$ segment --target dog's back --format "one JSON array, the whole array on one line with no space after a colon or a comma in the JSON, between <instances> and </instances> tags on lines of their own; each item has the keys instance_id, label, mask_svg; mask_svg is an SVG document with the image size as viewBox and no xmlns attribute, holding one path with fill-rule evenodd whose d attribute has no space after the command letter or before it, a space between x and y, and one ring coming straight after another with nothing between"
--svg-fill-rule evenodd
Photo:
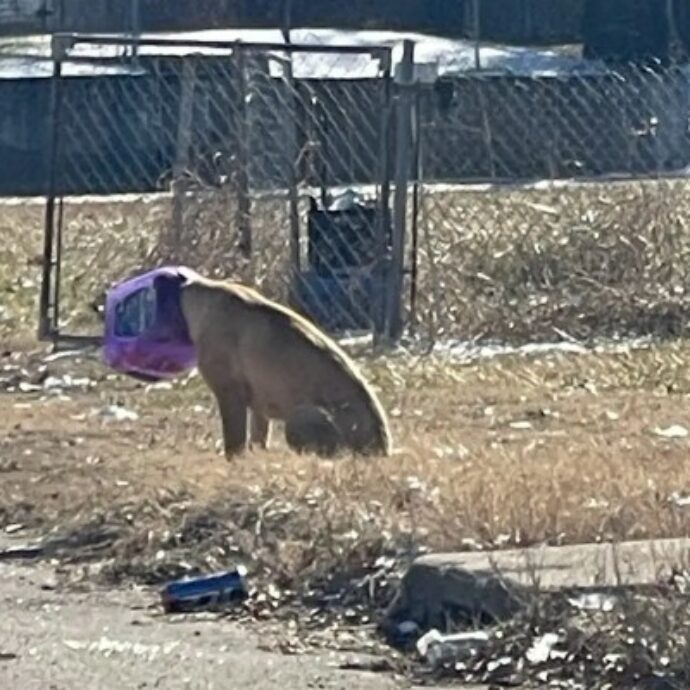
<instances>
[{"instance_id":1,"label":"dog's back","mask_svg":"<svg viewBox=\"0 0 690 690\"><path fill-rule=\"evenodd\" d=\"M199 350L199 365L205 378L242 382L248 388L252 407L269 418L289 420L297 408L310 405L330 410L343 429L346 444L358 450L367 448L383 454L390 453L390 434L384 409L354 363L335 342L310 322L292 310L268 299L255 290L237 283L198 279L185 283L182 289L182 304L191 335Z\"/></svg>"}]
</instances>

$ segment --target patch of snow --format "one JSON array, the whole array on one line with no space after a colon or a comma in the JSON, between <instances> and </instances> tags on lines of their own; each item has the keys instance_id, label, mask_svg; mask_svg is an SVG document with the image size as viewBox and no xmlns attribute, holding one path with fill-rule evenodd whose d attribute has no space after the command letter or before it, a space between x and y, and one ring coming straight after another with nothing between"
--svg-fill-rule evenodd
<instances>
[{"instance_id":1,"label":"patch of snow","mask_svg":"<svg viewBox=\"0 0 690 690\"><path fill-rule=\"evenodd\" d=\"M412 32L376 31L353 31L309 28L291 30L291 42L298 46L361 47L362 54L294 51L293 70L296 77L304 79L356 79L376 77L380 72L379 61L366 51L382 47L391 49L393 68L401 61L405 39L415 42L415 62L427 69L436 69L439 76L457 75L474 71L476 55L474 43L468 40L448 38ZM606 69L602 62L588 60L558 50L516 46L480 45L479 52L480 69L485 73L506 73L522 76L560 76L569 74L600 73ZM172 45L140 46L139 55L172 55L179 56L192 54L219 55L230 53L234 42L281 45L285 42L279 29L220 29L187 32L144 34L141 38L186 41L203 41L230 44L225 48L194 45ZM49 36L41 35L6 44L4 52L15 57L2 58L3 46L0 41L0 78L49 77L52 71ZM122 54L122 47L80 43L70 53L76 57L89 58L117 57ZM82 76L88 74L123 73L126 67L66 63L64 67L66 76ZM271 75L283 75L283 66L279 60L287 54L277 49L272 52L277 60L271 62Z\"/></svg>"},{"instance_id":2,"label":"patch of snow","mask_svg":"<svg viewBox=\"0 0 690 690\"><path fill-rule=\"evenodd\" d=\"M625 353L634 350L650 347L653 343L653 338L637 338L622 340L602 340L593 344L585 344L567 341L561 342L530 343L519 346L514 346L500 343L490 344L480 344L452 340L436 343L432 353L446 355L463 360L491 359L495 357L511 355L528 356L551 354Z\"/></svg>"}]
</instances>

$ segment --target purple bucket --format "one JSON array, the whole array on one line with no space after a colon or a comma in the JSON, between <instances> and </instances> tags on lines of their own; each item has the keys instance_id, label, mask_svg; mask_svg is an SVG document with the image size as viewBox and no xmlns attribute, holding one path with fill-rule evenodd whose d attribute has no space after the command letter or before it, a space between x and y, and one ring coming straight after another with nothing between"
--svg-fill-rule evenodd
<instances>
[{"instance_id":1,"label":"purple bucket","mask_svg":"<svg viewBox=\"0 0 690 690\"><path fill-rule=\"evenodd\" d=\"M105 307L104 359L107 365L117 371L134 377L152 381L174 378L196 366L197 357L180 304L180 290L185 281L196 273L184 267L162 267L131 278L116 285L107 292Z\"/></svg>"}]
</instances>

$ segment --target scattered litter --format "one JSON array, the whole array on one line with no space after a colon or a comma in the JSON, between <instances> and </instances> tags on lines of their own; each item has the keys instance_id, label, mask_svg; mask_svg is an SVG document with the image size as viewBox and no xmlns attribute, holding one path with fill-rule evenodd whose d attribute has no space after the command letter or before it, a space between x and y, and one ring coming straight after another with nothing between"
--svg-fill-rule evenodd
<instances>
[{"instance_id":1,"label":"scattered litter","mask_svg":"<svg viewBox=\"0 0 690 690\"><path fill-rule=\"evenodd\" d=\"M13 534L20 531L24 528L24 525L20 523L14 523L6 526L4 530L6 534Z\"/></svg>"},{"instance_id":2,"label":"scattered litter","mask_svg":"<svg viewBox=\"0 0 690 690\"><path fill-rule=\"evenodd\" d=\"M413 475L405 477L404 482L408 491L412 492L416 492L423 493L426 491L426 483L422 481L419 477Z\"/></svg>"},{"instance_id":3,"label":"scattered litter","mask_svg":"<svg viewBox=\"0 0 690 690\"><path fill-rule=\"evenodd\" d=\"M680 494L677 492L673 492L669 498L670 502L676 506L681 508L690 507L690 495L684 494Z\"/></svg>"},{"instance_id":4,"label":"scattered litter","mask_svg":"<svg viewBox=\"0 0 690 690\"><path fill-rule=\"evenodd\" d=\"M25 381L21 381L18 385L19 391L25 393L41 391L42 387L38 385L32 384Z\"/></svg>"},{"instance_id":5,"label":"scattered litter","mask_svg":"<svg viewBox=\"0 0 690 690\"><path fill-rule=\"evenodd\" d=\"M44 547L40 546L24 546L22 547L13 547L6 549L0 551L0 561L39 558L44 554Z\"/></svg>"},{"instance_id":6,"label":"scattered litter","mask_svg":"<svg viewBox=\"0 0 690 690\"><path fill-rule=\"evenodd\" d=\"M533 428L533 426L530 421L525 420L517 421L511 422L509 426L513 429L518 430L529 430Z\"/></svg>"},{"instance_id":7,"label":"scattered litter","mask_svg":"<svg viewBox=\"0 0 690 690\"><path fill-rule=\"evenodd\" d=\"M472 537L465 537L461 539L461 544L463 548L473 551L484 551L484 546L481 542L476 539Z\"/></svg>"},{"instance_id":8,"label":"scattered litter","mask_svg":"<svg viewBox=\"0 0 690 690\"><path fill-rule=\"evenodd\" d=\"M615 666L623 662L625 658L623 654L617 654L611 653L605 655L602 660L606 666Z\"/></svg>"},{"instance_id":9,"label":"scattered litter","mask_svg":"<svg viewBox=\"0 0 690 690\"><path fill-rule=\"evenodd\" d=\"M73 651L77 651L86 649L88 647L87 643L82 642L74 640L63 640L63 644L69 649Z\"/></svg>"},{"instance_id":10,"label":"scattered litter","mask_svg":"<svg viewBox=\"0 0 690 690\"><path fill-rule=\"evenodd\" d=\"M144 391L146 393L153 391L162 390L166 391L173 390L173 386L172 382L166 381L160 381L155 383L149 384L145 386Z\"/></svg>"},{"instance_id":11,"label":"scattered litter","mask_svg":"<svg viewBox=\"0 0 690 690\"><path fill-rule=\"evenodd\" d=\"M409 648L414 646L414 642L420 637L421 631L419 624L415 621L407 620L399 623L388 630L389 640L395 647L404 648Z\"/></svg>"},{"instance_id":12,"label":"scattered litter","mask_svg":"<svg viewBox=\"0 0 690 690\"><path fill-rule=\"evenodd\" d=\"M58 377L48 376L43 383L42 387L46 390L59 389L68 387L62 379Z\"/></svg>"},{"instance_id":13,"label":"scattered litter","mask_svg":"<svg viewBox=\"0 0 690 690\"><path fill-rule=\"evenodd\" d=\"M603 499L597 499L591 496L584 504L584 508L593 510L606 509L610 506L609 502Z\"/></svg>"},{"instance_id":14,"label":"scattered litter","mask_svg":"<svg viewBox=\"0 0 690 690\"><path fill-rule=\"evenodd\" d=\"M139 415L135 412L126 408L116 405L109 405L102 409L99 414L107 419L111 419L114 421L122 422L127 421L135 421L139 419Z\"/></svg>"},{"instance_id":15,"label":"scattered litter","mask_svg":"<svg viewBox=\"0 0 690 690\"><path fill-rule=\"evenodd\" d=\"M396 670L390 659L384 658L366 658L352 657L342 662L337 666L341 670L361 671L375 673L386 673Z\"/></svg>"},{"instance_id":16,"label":"scattered litter","mask_svg":"<svg viewBox=\"0 0 690 690\"><path fill-rule=\"evenodd\" d=\"M475 631L444 635L436 629L431 629L417 641L417 652L434 667L448 661L458 662L471 658L488 645L490 638L488 633L481 631Z\"/></svg>"},{"instance_id":17,"label":"scattered litter","mask_svg":"<svg viewBox=\"0 0 690 690\"><path fill-rule=\"evenodd\" d=\"M229 603L237 603L245 600L248 596L248 589L246 579L246 570L243 566L239 566L235 569L211 575L183 579L172 582L165 587L161 594L163 606L166 613L175 613L196 611L202 609L214 607Z\"/></svg>"},{"instance_id":18,"label":"scattered litter","mask_svg":"<svg viewBox=\"0 0 690 690\"><path fill-rule=\"evenodd\" d=\"M619 600L616 596L602 593L587 593L568 598L568 603L575 608L582 610L608 612L613 611Z\"/></svg>"},{"instance_id":19,"label":"scattered litter","mask_svg":"<svg viewBox=\"0 0 690 690\"><path fill-rule=\"evenodd\" d=\"M273 583L269 583L266 589L266 592L269 598L279 602L282 598L282 593L280 589Z\"/></svg>"},{"instance_id":20,"label":"scattered litter","mask_svg":"<svg viewBox=\"0 0 690 690\"><path fill-rule=\"evenodd\" d=\"M402 636L410 636L418 634L420 630L418 624L414 621L404 621L397 625L396 629L396 633Z\"/></svg>"},{"instance_id":21,"label":"scattered litter","mask_svg":"<svg viewBox=\"0 0 690 690\"><path fill-rule=\"evenodd\" d=\"M687 438L690 433L686 427L676 424L663 429L658 427L652 429L652 433L660 437L668 439L678 439Z\"/></svg>"},{"instance_id":22,"label":"scattered litter","mask_svg":"<svg viewBox=\"0 0 690 690\"><path fill-rule=\"evenodd\" d=\"M535 665L544 663L548 661L554 646L559 642L559 636L554 633L547 633L535 640L530 648L526 653L526 657L529 662Z\"/></svg>"},{"instance_id":23,"label":"scattered litter","mask_svg":"<svg viewBox=\"0 0 690 690\"><path fill-rule=\"evenodd\" d=\"M544 214L553 216L558 217L560 213L559 209L553 206L548 205L539 203L531 202L525 202L526 206L536 211L540 212Z\"/></svg>"},{"instance_id":24,"label":"scattered litter","mask_svg":"<svg viewBox=\"0 0 690 690\"><path fill-rule=\"evenodd\" d=\"M359 192L348 188L347 190L334 199L328 207L328 211L341 211L350 210L355 208L363 203L363 198Z\"/></svg>"},{"instance_id":25,"label":"scattered litter","mask_svg":"<svg viewBox=\"0 0 690 690\"><path fill-rule=\"evenodd\" d=\"M63 377L49 376L43 381L43 389L48 390L79 388L86 388L95 386L95 381L86 377L76 378L66 373Z\"/></svg>"},{"instance_id":26,"label":"scattered litter","mask_svg":"<svg viewBox=\"0 0 690 690\"><path fill-rule=\"evenodd\" d=\"M103 636L98 641L88 642L67 639L63 640L63 644L69 649L73 651L86 651L92 653L99 653L107 657L117 654L130 654L134 656L142 657L146 658L150 661L161 654L165 656L169 655L180 643L176 641L168 642L162 645L158 644L145 644L138 642L123 641L113 640Z\"/></svg>"},{"instance_id":27,"label":"scattered litter","mask_svg":"<svg viewBox=\"0 0 690 690\"><path fill-rule=\"evenodd\" d=\"M86 357L90 354L83 349L76 350L65 350L47 355L41 360L46 364L65 359L76 358L82 358Z\"/></svg>"},{"instance_id":28,"label":"scattered litter","mask_svg":"<svg viewBox=\"0 0 690 690\"><path fill-rule=\"evenodd\" d=\"M14 660L18 658L18 655L14 653L8 652L0 652L0 661L7 661Z\"/></svg>"}]
</instances>

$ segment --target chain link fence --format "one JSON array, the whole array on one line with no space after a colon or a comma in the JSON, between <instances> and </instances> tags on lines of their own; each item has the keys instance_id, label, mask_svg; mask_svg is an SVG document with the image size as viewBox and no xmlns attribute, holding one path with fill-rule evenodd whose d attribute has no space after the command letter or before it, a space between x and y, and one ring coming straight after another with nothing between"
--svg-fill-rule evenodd
<instances>
[{"instance_id":1,"label":"chain link fence","mask_svg":"<svg viewBox=\"0 0 690 690\"><path fill-rule=\"evenodd\" d=\"M210 275L239 278L298 308L331 332L384 332L397 296L402 301L406 344L474 340L530 341L682 333L689 315L688 228L690 153L690 69L687 65L602 67L524 76L480 70L426 82L393 80L388 48L154 43L140 46L135 56L126 41L74 40L64 57L97 73L85 78L57 77L53 105L54 195L105 195L75 202L70 196L54 210L62 240L62 299L69 328L97 327L85 305L99 287L160 263L181 262ZM403 233L402 288L390 277L396 268L395 238Z\"/></svg>"},{"instance_id":2,"label":"chain link fence","mask_svg":"<svg viewBox=\"0 0 690 690\"><path fill-rule=\"evenodd\" d=\"M646 335L680 335L690 315L688 257L690 250L690 69L682 64L657 69L629 66L531 78L481 73L440 81L418 94L418 186L415 190L417 296L413 322L419 334L431 340L495 339L505 341L553 340Z\"/></svg>"},{"instance_id":3,"label":"chain link fence","mask_svg":"<svg viewBox=\"0 0 690 690\"><path fill-rule=\"evenodd\" d=\"M384 48L271 46L207 43L196 45L173 41L140 45L134 57L128 43L72 40L54 80L52 193L57 198L100 197L81 203L66 203L52 212L66 291L57 302L57 325L60 304L82 306L69 328L98 327L85 310L85 293L96 274L102 286L156 265L178 263L193 267L206 275L233 278L256 285L269 296L290 304L333 331L371 331L382 317L381 289L390 239L388 126L391 118L390 54ZM98 76L69 79L62 70L71 61L94 68Z\"/></svg>"}]
</instances>

